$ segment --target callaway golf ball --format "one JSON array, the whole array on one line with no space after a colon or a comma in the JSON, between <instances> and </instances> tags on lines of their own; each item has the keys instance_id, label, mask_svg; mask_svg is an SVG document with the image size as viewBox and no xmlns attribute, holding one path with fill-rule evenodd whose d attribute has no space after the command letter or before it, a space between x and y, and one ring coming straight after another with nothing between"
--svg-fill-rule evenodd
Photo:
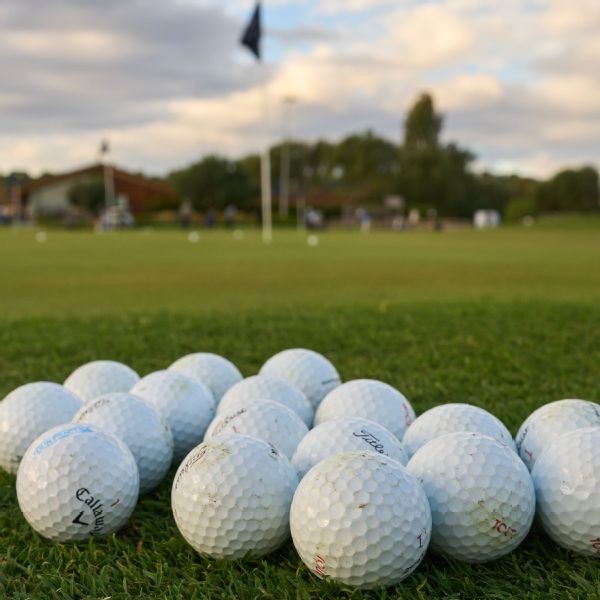
<instances>
[{"instance_id":1,"label":"callaway golf ball","mask_svg":"<svg viewBox=\"0 0 600 600\"><path fill-rule=\"evenodd\" d=\"M283 379L295 386L306 396L315 411L322 400L330 391L342 382L336 369L330 361L322 355L311 350L303 349L289 349L281 352L268 359L260 370L260 374Z\"/></svg>"},{"instance_id":2,"label":"callaway golf ball","mask_svg":"<svg viewBox=\"0 0 600 600\"><path fill-rule=\"evenodd\" d=\"M51 428L63 423L69 422L73 416L81 406L81 400L62 386L51 382L36 382L21 386L8 394L0 404L0 467L11 473L16 473L20 462L30 444L40 435Z\"/></svg>"},{"instance_id":3,"label":"callaway golf ball","mask_svg":"<svg viewBox=\"0 0 600 600\"><path fill-rule=\"evenodd\" d=\"M146 494L160 484L170 467L173 456L173 438L167 422L152 405L138 397L125 393L112 393L100 397L84 405L74 417L73 422L83 424L90 424L105 432L115 435L125 443L135 458L139 473L140 485L140 494Z\"/></svg>"},{"instance_id":4,"label":"callaway golf ball","mask_svg":"<svg viewBox=\"0 0 600 600\"><path fill-rule=\"evenodd\" d=\"M138 470L133 455L122 441L89 425L69 423L53 428L36 439L23 457L17 476L17 495L20 508L28 522L41 535L56 542L75 541L107 535L121 528L129 519L137 503L139 487Z\"/></svg>"},{"instance_id":5,"label":"callaway golf ball","mask_svg":"<svg viewBox=\"0 0 600 600\"><path fill-rule=\"evenodd\" d=\"M115 361L105 360L98 360L84 364L71 373L65 381L64 386L79 397L84 403L92 400L104 394L116 392L127 392L139 379L139 375L132 369L126 365Z\"/></svg>"},{"instance_id":6,"label":"callaway golf ball","mask_svg":"<svg viewBox=\"0 0 600 600\"><path fill-rule=\"evenodd\" d=\"M210 353L194 353L185 356L175 361L169 368L170 369L184 374L200 381L209 387L217 405L225 392L235 384L242 380L243 376L235 365L224 357Z\"/></svg>"},{"instance_id":7,"label":"callaway golf ball","mask_svg":"<svg viewBox=\"0 0 600 600\"><path fill-rule=\"evenodd\" d=\"M283 380L263 375L255 375L247 378L237 383L227 391L221 400L217 409L217 415L244 406L249 406L257 400L270 400L282 404L297 414L308 427L312 426L314 415L311 405L300 390Z\"/></svg>"},{"instance_id":8,"label":"callaway golf ball","mask_svg":"<svg viewBox=\"0 0 600 600\"><path fill-rule=\"evenodd\" d=\"M410 403L400 392L391 386L381 381L365 379L348 381L336 388L327 395L319 407L315 416L315 424L319 424L328 420L346 417L358 417L367 419L378 423L391 431L398 439L402 439L405 431L415 419L415 413Z\"/></svg>"},{"instance_id":9,"label":"callaway golf ball","mask_svg":"<svg viewBox=\"0 0 600 600\"><path fill-rule=\"evenodd\" d=\"M298 474L299 478L303 477L312 467L331 455L346 452L363 452L368 451L392 458L406 466L408 459L400 442L390 431L375 422L360 418L342 418L322 423L310 431L300 442L292 458L292 463Z\"/></svg>"},{"instance_id":10,"label":"callaway golf ball","mask_svg":"<svg viewBox=\"0 0 600 600\"><path fill-rule=\"evenodd\" d=\"M579 554L594 556L600 560L600 427L589 427L568 432L559 437L544 450L535 463L532 473L537 499L537 512L538 518L548 535L560 545Z\"/></svg>"},{"instance_id":11,"label":"callaway golf ball","mask_svg":"<svg viewBox=\"0 0 600 600\"><path fill-rule=\"evenodd\" d=\"M199 553L215 558L236 560L249 555L256 557L274 550L289 538L289 508L298 482L296 474L288 459L264 441L241 435L230 434L209 440L191 451L179 467L172 487L172 508L176 523L185 540Z\"/></svg>"},{"instance_id":12,"label":"callaway golf ball","mask_svg":"<svg viewBox=\"0 0 600 600\"><path fill-rule=\"evenodd\" d=\"M246 408L235 409L230 413L225 413L217 416L206 431L205 440L218 436L224 433L237 433L261 439L270 443L289 459L290 459L302 438L308 433L308 429L301 419L293 412L284 406L273 401L259 401Z\"/></svg>"},{"instance_id":13,"label":"callaway golf ball","mask_svg":"<svg viewBox=\"0 0 600 600\"><path fill-rule=\"evenodd\" d=\"M372 452L352 452L333 455L314 466L300 482L292 503L290 520L293 542L302 560L313 573L322 578L330 578L343 584L367 588L394 584L406 578L420 563L428 547L431 531L431 513L427 499L418 481L398 461Z\"/></svg>"},{"instance_id":14,"label":"callaway golf ball","mask_svg":"<svg viewBox=\"0 0 600 600\"><path fill-rule=\"evenodd\" d=\"M445 434L460 432L477 432L491 437L503 443L516 452L516 448L509 431L500 420L490 413L478 407L468 404L450 403L435 407L420 415L408 429L403 437L402 442L410 457L422 446L435 438Z\"/></svg>"},{"instance_id":15,"label":"callaway golf ball","mask_svg":"<svg viewBox=\"0 0 600 600\"><path fill-rule=\"evenodd\" d=\"M207 427L214 417L215 409L215 403L211 392L207 386L182 374L175 371L164 370L151 373L143 378L132 387L129 392L147 401L159 411L166 420L170 427L174 443L174 460L178 462L193 448L201 442Z\"/></svg>"},{"instance_id":16,"label":"callaway golf ball","mask_svg":"<svg viewBox=\"0 0 600 600\"><path fill-rule=\"evenodd\" d=\"M483 562L499 558L513 550L523 541L531 526L535 511L535 496L532 480L526 467L515 452L493 438L474 432L458 432L437 437L420 448L409 461L407 468L421 483L429 500L432 513L433 526L431 547L436 551L467 562Z\"/></svg>"},{"instance_id":17,"label":"callaway golf ball","mask_svg":"<svg viewBox=\"0 0 600 600\"><path fill-rule=\"evenodd\" d=\"M531 470L544 449L562 434L581 428L593 426L600 426L600 405L589 401L574 399L567 399L549 403L535 410L524 422L517 433L516 443L519 454L527 466Z\"/></svg>"}]
</instances>

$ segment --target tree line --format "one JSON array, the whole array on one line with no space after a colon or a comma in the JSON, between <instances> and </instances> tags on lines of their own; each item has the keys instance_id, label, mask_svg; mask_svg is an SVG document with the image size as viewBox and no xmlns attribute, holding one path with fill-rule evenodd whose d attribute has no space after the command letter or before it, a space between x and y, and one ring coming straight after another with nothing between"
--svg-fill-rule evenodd
<instances>
[{"instance_id":1,"label":"tree line","mask_svg":"<svg viewBox=\"0 0 600 600\"><path fill-rule=\"evenodd\" d=\"M474 172L475 153L455 143L441 143L443 116L435 110L433 98L428 94L421 94L406 116L403 139L397 144L370 131L351 135L336 143L320 140L312 144L296 140L288 142L290 183L292 199L304 198L307 204L315 203L326 207L331 212L339 212L343 206L380 207L386 195L401 195L405 200L407 208L434 209L444 217L470 218L476 209L496 209L510 219L551 211L598 211L600 198L598 171L591 166L561 171L546 181L512 175L504 176ZM169 177L181 197L189 198L197 210L220 209L231 203L250 211L258 206L260 191L260 157L253 154L236 161L212 154L185 168L172 172ZM278 197L283 144L270 148L275 202Z\"/></svg>"},{"instance_id":2,"label":"tree line","mask_svg":"<svg viewBox=\"0 0 600 600\"><path fill-rule=\"evenodd\" d=\"M282 152L289 158L290 199L322 207L331 215L339 214L345 207L382 208L385 196L403 196L406 209L416 208L423 212L433 208L442 217L471 218L476 209L497 209L510 221L538 213L565 211L580 212L599 211L599 172L592 166L562 170L546 181L514 175L505 176L475 172L473 166L476 156L472 151L455 143L442 143L443 115L437 112L431 95L424 93L418 97L405 118L403 139L395 143L370 131L347 136L337 143L321 140L311 143L293 139L270 148L274 202L278 203ZM257 153L236 159L211 154L184 168L173 171L167 177L177 191L177 205L166 201L153 205L155 209L177 208L179 202L187 199L201 212L211 209L222 210L230 204L247 211L256 211L260 203L260 158ZM103 204L103 181L75 185L70 195L73 204L94 210Z\"/></svg>"}]
</instances>

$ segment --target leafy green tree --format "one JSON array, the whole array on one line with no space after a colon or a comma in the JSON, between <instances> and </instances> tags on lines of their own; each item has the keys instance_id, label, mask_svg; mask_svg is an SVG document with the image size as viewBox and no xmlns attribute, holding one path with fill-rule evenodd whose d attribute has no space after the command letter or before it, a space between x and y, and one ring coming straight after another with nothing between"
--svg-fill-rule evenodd
<instances>
[{"instance_id":1,"label":"leafy green tree","mask_svg":"<svg viewBox=\"0 0 600 600\"><path fill-rule=\"evenodd\" d=\"M539 211L593 211L599 209L599 200L600 196L598 172L592 167L587 166L580 169L569 169L559 172L550 179L540 185L536 197L536 204Z\"/></svg>"},{"instance_id":2,"label":"leafy green tree","mask_svg":"<svg viewBox=\"0 0 600 600\"><path fill-rule=\"evenodd\" d=\"M105 202L105 190L103 180L94 178L86 181L82 181L73 185L68 192L68 196L70 203L83 209L94 213L98 212Z\"/></svg>"}]
</instances>

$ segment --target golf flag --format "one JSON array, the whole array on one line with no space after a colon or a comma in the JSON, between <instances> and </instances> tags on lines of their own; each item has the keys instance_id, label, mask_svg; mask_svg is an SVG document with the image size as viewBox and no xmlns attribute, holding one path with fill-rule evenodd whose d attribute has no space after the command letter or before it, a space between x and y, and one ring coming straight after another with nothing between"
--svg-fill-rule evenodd
<instances>
[{"instance_id":1,"label":"golf flag","mask_svg":"<svg viewBox=\"0 0 600 600\"><path fill-rule=\"evenodd\" d=\"M257 2L255 9L250 20L243 33L241 40L241 44L249 49L256 57L259 61L261 59L260 44L262 31L261 30L261 3Z\"/></svg>"}]
</instances>

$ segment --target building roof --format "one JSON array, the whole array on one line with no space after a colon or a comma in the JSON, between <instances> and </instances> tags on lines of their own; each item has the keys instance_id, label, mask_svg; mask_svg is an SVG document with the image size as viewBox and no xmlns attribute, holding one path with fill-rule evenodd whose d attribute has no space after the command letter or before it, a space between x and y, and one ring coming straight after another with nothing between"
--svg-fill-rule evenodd
<instances>
[{"instance_id":1,"label":"building roof","mask_svg":"<svg viewBox=\"0 0 600 600\"><path fill-rule=\"evenodd\" d=\"M172 185L166 181L127 172L111 165L115 182L120 181L127 184L142 188L151 193L167 197L174 197L176 193ZM104 166L101 162L68 172L57 174L48 174L23 184L21 189L24 196L33 191L55 183L84 175L94 175L102 177L104 172Z\"/></svg>"}]
</instances>

